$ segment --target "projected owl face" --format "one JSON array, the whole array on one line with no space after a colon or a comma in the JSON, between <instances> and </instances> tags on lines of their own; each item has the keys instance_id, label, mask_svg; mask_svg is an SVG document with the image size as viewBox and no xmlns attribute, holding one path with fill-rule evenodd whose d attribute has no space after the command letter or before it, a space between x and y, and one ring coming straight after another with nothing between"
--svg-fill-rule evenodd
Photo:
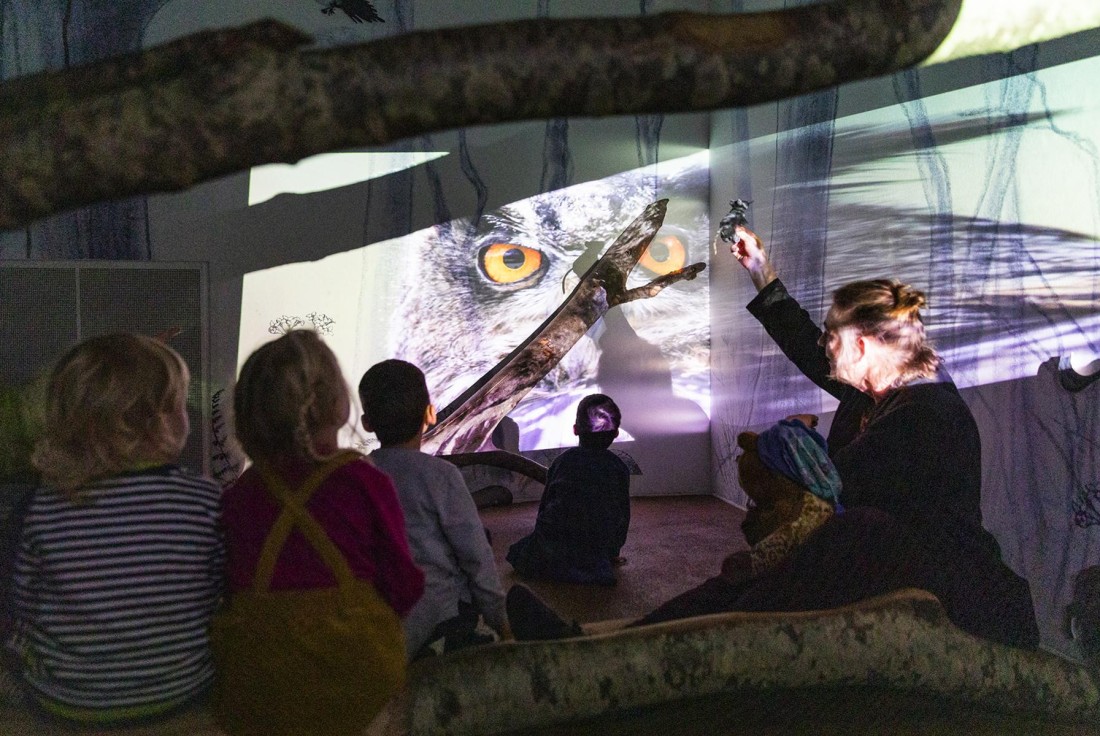
<instances>
[{"instance_id":1,"label":"projected owl face","mask_svg":"<svg viewBox=\"0 0 1100 736\"><path fill-rule=\"evenodd\" d=\"M670 201L665 223L631 275L630 286L639 285L691 263L707 260L706 165L678 168L654 184L653 175L632 172L519 201L485 214L476 225L462 219L431 228L401 247L418 250L414 266L407 272L398 316L394 355L423 367L436 405L442 408L518 346L564 301L579 279L632 220L653 200L667 196ZM511 416L520 424L521 449L569 443L577 400L602 386L600 356L613 336L617 353L637 340L659 348L660 358L641 342L646 362L633 370L653 373L680 396L706 405L709 351L708 292L705 278L672 286L654 298L624 305L621 315L606 316L525 399Z\"/></svg>"}]
</instances>

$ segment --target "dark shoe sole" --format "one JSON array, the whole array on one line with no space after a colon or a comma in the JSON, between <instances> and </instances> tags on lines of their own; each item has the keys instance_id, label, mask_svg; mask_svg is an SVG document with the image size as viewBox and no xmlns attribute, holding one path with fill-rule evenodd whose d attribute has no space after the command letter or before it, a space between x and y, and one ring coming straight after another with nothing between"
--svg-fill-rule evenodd
<instances>
[{"instance_id":1,"label":"dark shoe sole","mask_svg":"<svg viewBox=\"0 0 1100 736\"><path fill-rule=\"evenodd\" d=\"M564 639L584 635L577 622L568 623L533 593L530 589L522 585L513 585L506 594L506 608L509 621L513 634L517 640L523 641Z\"/></svg>"}]
</instances>

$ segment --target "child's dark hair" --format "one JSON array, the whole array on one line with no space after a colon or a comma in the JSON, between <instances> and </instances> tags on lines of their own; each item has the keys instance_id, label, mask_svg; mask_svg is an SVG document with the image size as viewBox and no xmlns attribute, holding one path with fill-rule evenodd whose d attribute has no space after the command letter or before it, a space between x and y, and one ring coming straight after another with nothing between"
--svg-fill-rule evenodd
<instances>
[{"instance_id":1,"label":"child's dark hair","mask_svg":"<svg viewBox=\"0 0 1100 736\"><path fill-rule=\"evenodd\" d=\"M397 359L391 359L380 362L368 369L359 383L358 391L366 418L383 446L400 444L412 439L421 431L426 411L430 403L430 397L423 372L413 364Z\"/></svg>"},{"instance_id":2,"label":"child's dark hair","mask_svg":"<svg viewBox=\"0 0 1100 736\"><path fill-rule=\"evenodd\" d=\"M592 394L583 398L578 406L575 426L581 447L595 449L607 449L617 436L621 420L621 412L616 403L609 397L603 394Z\"/></svg>"}]
</instances>

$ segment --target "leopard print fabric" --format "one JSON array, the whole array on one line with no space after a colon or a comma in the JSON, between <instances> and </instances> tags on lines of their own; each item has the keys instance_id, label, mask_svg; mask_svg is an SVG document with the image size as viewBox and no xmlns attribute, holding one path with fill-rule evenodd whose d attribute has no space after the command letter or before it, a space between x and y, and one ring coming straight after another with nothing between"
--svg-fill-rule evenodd
<instances>
[{"instance_id":1,"label":"leopard print fabric","mask_svg":"<svg viewBox=\"0 0 1100 736\"><path fill-rule=\"evenodd\" d=\"M778 529L749 549L749 561L753 577L773 568L789 556L794 549L805 542L809 535L823 524L834 514L834 508L830 503L808 492L803 497L801 512L796 519Z\"/></svg>"}]
</instances>

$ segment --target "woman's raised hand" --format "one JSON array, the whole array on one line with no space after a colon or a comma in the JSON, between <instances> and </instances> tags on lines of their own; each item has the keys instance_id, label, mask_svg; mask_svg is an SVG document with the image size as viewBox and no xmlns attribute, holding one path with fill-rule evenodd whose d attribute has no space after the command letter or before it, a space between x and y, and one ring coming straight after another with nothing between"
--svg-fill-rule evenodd
<instances>
[{"instance_id":1,"label":"woman's raised hand","mask_svg":"<svg viewBox=\"0 0 1100 736\"><path fill-rule=\"evenodd\" d=\"M752 280L758 291L777 278L777 274L771 264L765 251L763 242L755 233L742 225L735 228L735 239L731 242L730 249L739 262L749 273Z\"/></svg>"}]
</instances>

